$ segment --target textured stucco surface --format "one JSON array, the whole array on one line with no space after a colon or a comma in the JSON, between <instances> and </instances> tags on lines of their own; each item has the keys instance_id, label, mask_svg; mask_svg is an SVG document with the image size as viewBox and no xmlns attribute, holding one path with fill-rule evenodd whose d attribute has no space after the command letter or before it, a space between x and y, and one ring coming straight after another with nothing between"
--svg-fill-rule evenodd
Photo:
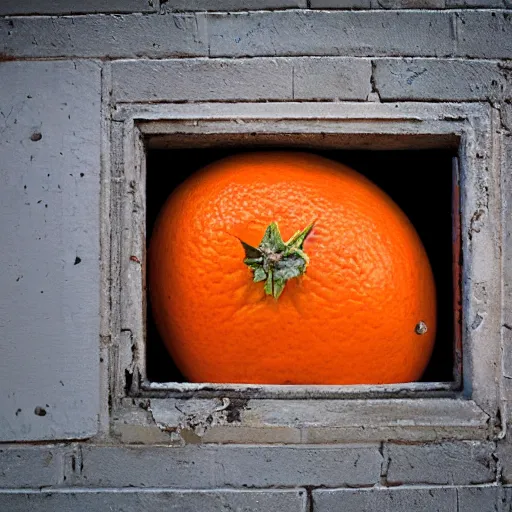
<instances>
[{"instance_id":1,"label":"textured stucco surface","mask_svg":"<svg viewBox=\"0 0 512 512\"><path fill-rule=\"evenodd\" d=\"M508 427L512 394L512 3L508 0L361 0L167 1L147 0L6 2L0 4L0 386L0 511L143 510L329 512L345 510L506 512L512 509L512 448ZM144 257L144 180L140 137L163 133L160 144L186 145L199 138L204 145L245 141L257 134L261 143L298 140L316 147L399 148L414 144L447 144L461 136L463 252L471 267L464 273L464 335L471 343L464 352L465 392L456 399L439 395L412 398L419 388L407 388L398 400L390 389L381 396L370 390L352 391L348 400L327 389L314 400L293 392L284 400L275 389L271 397L209 394L199 387L167 397L162 389L153 396L127 396L139 390L142 325L137 323Z\"/></svg>"}]
</instances>

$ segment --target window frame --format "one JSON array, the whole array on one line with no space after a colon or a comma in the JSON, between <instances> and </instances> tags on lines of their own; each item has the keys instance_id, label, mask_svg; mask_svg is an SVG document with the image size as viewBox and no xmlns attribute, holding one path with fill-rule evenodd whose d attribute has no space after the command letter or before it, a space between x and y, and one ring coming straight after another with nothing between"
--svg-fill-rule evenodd
<instances>
[{"instance_id":1,"label":"window frame","mask_svg":"<svg viewBox=\"0 0 512 512\"><path fill-rule=\"evenodd\" d=\"M174 442L184 442L183 432L190 431L203 442L340 442L392 439L402 440L467 439L488 438L500 429L499 400L501 276L499 251L493 242L500 231L499 196L500 165L495 134L496 114L489 104L391 103L260 103L117 104L111 126L110 266L107 280L110 284L110 323L112 330L110 385L113 425L125 433L129 425L148 430L156 427ZM459 235L463 260L459 289L462 297L460 338L455 340L455 348L462 346L462 381L450 383L414 383L373 386L293 386L222 384L152 383L145 376L145 147L187 147L194 145L236 144L253 134L262 141L289 140L346 149L414 149L458 147L458 167L461 215L454 214L454 234Z\"/></svg>"}]
</instances>

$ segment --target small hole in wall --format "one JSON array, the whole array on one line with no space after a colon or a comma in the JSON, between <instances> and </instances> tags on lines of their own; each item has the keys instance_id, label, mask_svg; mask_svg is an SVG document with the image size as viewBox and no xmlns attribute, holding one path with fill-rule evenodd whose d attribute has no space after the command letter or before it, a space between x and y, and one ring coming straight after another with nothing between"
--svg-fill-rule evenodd
<instances>
[{"instance_id":1,"label":"small hole in wall","mask_svg":"<svg viewBox=\"0 0 512 512\"><path fill-rule=\"evenodd\" d=\"M385 191L404 211L415 227L425 247L433 270L437 288L438 326L433 356L421 380L425 382L454 382L454 326L452 248L452 158L457 155L454 150L443 149L384 151L306 150L343 163L365 175ZM257 150L253 148L243 147L235 149L188 149L148 150L147 156L146 217L147 240L148 244L156 217L168 196L179 184L194 172L214 161L236 153ZM149 293L147 298L146 353L146 364L148 380L155 382L181 382L185 381L166 349L158 333L152 315Z\"/></svg>"}]
</instances>

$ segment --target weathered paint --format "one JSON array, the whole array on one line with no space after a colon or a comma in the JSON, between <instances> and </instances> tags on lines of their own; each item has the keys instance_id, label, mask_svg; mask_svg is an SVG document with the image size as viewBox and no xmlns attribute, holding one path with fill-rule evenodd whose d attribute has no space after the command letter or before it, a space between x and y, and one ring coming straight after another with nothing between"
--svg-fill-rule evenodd
<instances>
[{"instance_id":1,"label":"weathered paint","mask_svg":"<svg viewBox=\"0 0 512 512\"><path fill-rule=\"evenodd\" d=\"M0 74L0 203L3 270L1 274L0 435L16 443L3 445L0 454L0 510L148 509L216 510L220 508L287 511L392 510L507 511L511 505L512 452L507 425L512 397L511 218L512 111L510 107L511 0L310 0L305 10L303 0L225 1L156 2L133 0L82 3L42 2L3 2L0 13L22 14L0 18L0 61ZM141 309L144 272L145 165L142 136L155 148L253 143L255 132L259 144L282 144L292 140L316 147L370 149L456 146L460 137L461 211L464 395L444 383L368 388L296 388L155 384L144 380L144 335ZM99 409L102 435L88 441L53 444L56 440L94 435ZM62 12L84 15L50 16Z\"/></svg>"}]
</instances>

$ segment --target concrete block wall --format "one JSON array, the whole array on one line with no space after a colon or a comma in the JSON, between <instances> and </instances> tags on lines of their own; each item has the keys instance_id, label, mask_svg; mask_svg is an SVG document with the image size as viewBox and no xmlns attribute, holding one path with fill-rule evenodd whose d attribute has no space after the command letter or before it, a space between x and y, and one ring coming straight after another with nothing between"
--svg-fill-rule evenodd
<instances>
[{"instance_id":1,"label":"concrete block wall","mask_svg":"<svg viewBox=\"0 0 512 512\"><path fill-rule=\"evenodd\" d=\"M509 427L512 369L512 3L508 0L206 0L18 1L4 0L0 5L0 258L0 382L0 511L142 510L210 511L225 510L302 512L353 511L512 511L512 448ZM362 442L316 441L276 429L258 442L227 444L221 434L201 437L185 430L178 444L166 429L148 428L134 416L113 424L111 387L113 326L108 320L108 242L110 234L108 196L121 178L113 176L110 148L118 143L115 113L126 104L293 102L320 102L368 104L418 102L483 104L492 111L493 166L500 169L497 194L502 225L495 242L500 246L502 277L501 304L493 304L500 319L500 338L495 340L502 356L494 385L499 395L499 412L492 412L497 420L482 438L453 439L434 428L428 442L395 439L383 430L381 439ZM149 412L141 405L139 412L145 419Z\"/></svg>"}]
</instances>

